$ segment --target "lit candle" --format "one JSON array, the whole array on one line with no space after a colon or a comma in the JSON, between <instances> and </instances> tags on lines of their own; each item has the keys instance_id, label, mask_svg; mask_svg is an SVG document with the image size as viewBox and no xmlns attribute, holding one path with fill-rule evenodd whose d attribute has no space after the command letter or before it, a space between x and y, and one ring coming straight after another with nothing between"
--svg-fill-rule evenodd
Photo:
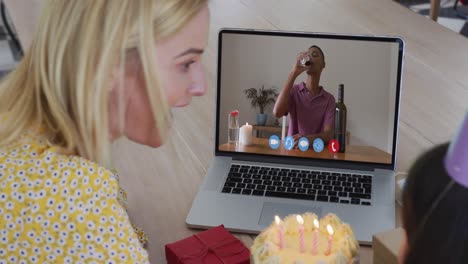
<instances>
[{"instance_id":1,"label":"lit candle","mask_svg":"<svg viewBox=\"0 0 468 264\"><path fill-rule=\"evenodd\" d=\"M300 228L299 226L300 238L300 252L303 253L305 252L304 237L304 225L303 227L304 221L301 215L297 215L296 217L298 224L299 222Z\"/></svg>"},{"instance_id":2,"label":"lit candle","mask_svg":"<svg viewBox=\"0 0 468 264\"><path fill-rule=\"evenodd\" d=\"M328 248L326 254L326 255L330 255L331 253L332 245L332 241L334 232L333 228L329 225L327 225L327 230L329 234L328 243Z\"/></svg>"},{"instance_id":3,"label":"lit candle","mask_svg":"<svg viewBox=\"0 0 468 264\"><path fill-rule=\"evenodd\" d=\"M313 255L317 255L318 253L318 241L319 225L319 221L316 219L314 219L313 223L315 227L314 233L313 250Z\"/></svg>"},{"instance_id":4,"label":"lit candle","mask_svg":"<svg viewBox=\"0 0 468 264\"><path fill-rule=\"evenodd\" d=\"M252 143L252 135L253 127L247 123L246 124L240 128L239 135L239 140L240 144L247 145L251 145Z\"/></svg>"},{"instance_id":5,"label":"lit candle","mask_svg":"<svg viewBox=\"0 0 468 264\"><path fill-rule=\"evenodd\" d=\"M280 218L276 215L275 217L275 221L278 228L279 241L280 245L280 249L283 249L285 247L284 242L283 228L282 225Z\"/></svg>"}]
</instances>

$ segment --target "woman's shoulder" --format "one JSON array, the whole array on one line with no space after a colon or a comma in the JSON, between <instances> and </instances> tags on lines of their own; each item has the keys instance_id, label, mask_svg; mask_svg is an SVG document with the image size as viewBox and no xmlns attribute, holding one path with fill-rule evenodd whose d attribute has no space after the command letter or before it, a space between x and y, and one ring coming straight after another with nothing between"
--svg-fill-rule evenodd
<instances>
[{"instance_id":1,"label":"woman's shoulder","mask_svg":"<svg viewBox=\"0 0 468 264\"><path fill-rule=\"evenodd\" d=\"M8 230L9 236L20 235L21 243L30 245L42 241L57 241L56 247L62 250L75 247L77 255L82 254L86 257L85 246L90 246L102 253L100 260L109 259L125 258L124 263L131 262L147 262L148 257L132 228L125 210L119 202L119 191L117 178L114 172L96 163L78 156L62 154L59 148L51 146L41 138L26 134L20 141L0 150L0 213L6 221L4 226L0 220L0 229L5 228L8 223L21 223L21 230L17 229ZM113 256L113 252L118 252L122 254ZM39 262L44 259L37 255ZM36 254L31 251L27 254Z\"/></svg>"},{"instance_id":2,"label":"woman's shoulder","mask_svg":"<svg viewBox=\"0 0 468 264\"><path fill-rule=\"evenodd\" d=\"M18 139L6 146L0 147L0 170L11 172L9 176L18 180L23 176L31 180L48 182L50 184L57 184L61 187L69 185L78 185L73 188L88 186L87 188L94 187L98 188L107 187L114 189L117 193L117 177L114 172L90 160L74 155L69 155L64 152L62 148L51 144L43 134L32 131L26 130ZM104 185L95 186L91 181L98 183L103 183Z\"/></svg>"}]
</instances>

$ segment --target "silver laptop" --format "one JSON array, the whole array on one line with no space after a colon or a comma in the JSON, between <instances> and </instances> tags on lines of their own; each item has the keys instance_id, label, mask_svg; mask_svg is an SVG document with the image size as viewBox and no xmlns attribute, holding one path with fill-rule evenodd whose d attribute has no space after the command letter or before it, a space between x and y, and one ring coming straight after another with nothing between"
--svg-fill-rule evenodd
<instances>
[{"instance_id":1,"label":"silver laptop","mask_svg":"<svg viewBox=\"0 0 468 264\"><path fill-rule=\"evenodd\" d=\"M319 216L333 212L352 227L360 244L370 244L373 234L395 227L395 176L400 96L404 46L403 40L397 37L326 34L235 29L221 29L218 38L217 92L214 158L186 219L187 226L197 228L208 228L222 224L231 231L257 234L271 223L276 215L282 217L311 211ZM296 78L290 76L294 65L302 72Z\"/></svg>"}]
</instances>

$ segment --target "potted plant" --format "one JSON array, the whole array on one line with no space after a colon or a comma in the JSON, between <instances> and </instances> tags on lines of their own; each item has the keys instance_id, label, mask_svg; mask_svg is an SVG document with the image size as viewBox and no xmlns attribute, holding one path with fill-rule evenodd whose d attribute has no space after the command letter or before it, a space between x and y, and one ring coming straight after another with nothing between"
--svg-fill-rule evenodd
<instances>
[{"instance_id":1,"label":"potted plant","mask_svg":"<svg viewBox=\"0 0 468 264\"><path fill-rule=\"evenodd\" d=\"M252 88L247 89L243 91L246 96L250 100L252 108L259 108L260 112L257 116L257 125L261 125L263 126L267 123L268 115L264 113L265 108L271 104L274 104L278 95L275 89L271 88L267 89L266 90L263 85L260 89Z\"/></svg>"}]
</instances>

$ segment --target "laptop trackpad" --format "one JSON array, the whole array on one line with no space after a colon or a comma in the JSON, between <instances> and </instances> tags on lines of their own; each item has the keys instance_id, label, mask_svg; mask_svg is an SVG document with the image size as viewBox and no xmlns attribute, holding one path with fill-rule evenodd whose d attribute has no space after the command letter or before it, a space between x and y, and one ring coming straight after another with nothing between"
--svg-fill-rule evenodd
<instances>
[{"instance_id":1,"label":"laptop trackpad","mask_svg":"<svg viewBox=\"0 0 468 264\"><path fill-rule=\"evenodd\" d=\"M261 215L259 221L259 225L264 226L269 226L272 222L274 220L274 216L277 215L283 218L288 215L293 214L302 214L308 212L315 213L319 217L321 217L322 211L322 207L318 206L308 206L293 204L283 203L279 203L265 202L263 206Z\"/></svg>"}]
</instances>

